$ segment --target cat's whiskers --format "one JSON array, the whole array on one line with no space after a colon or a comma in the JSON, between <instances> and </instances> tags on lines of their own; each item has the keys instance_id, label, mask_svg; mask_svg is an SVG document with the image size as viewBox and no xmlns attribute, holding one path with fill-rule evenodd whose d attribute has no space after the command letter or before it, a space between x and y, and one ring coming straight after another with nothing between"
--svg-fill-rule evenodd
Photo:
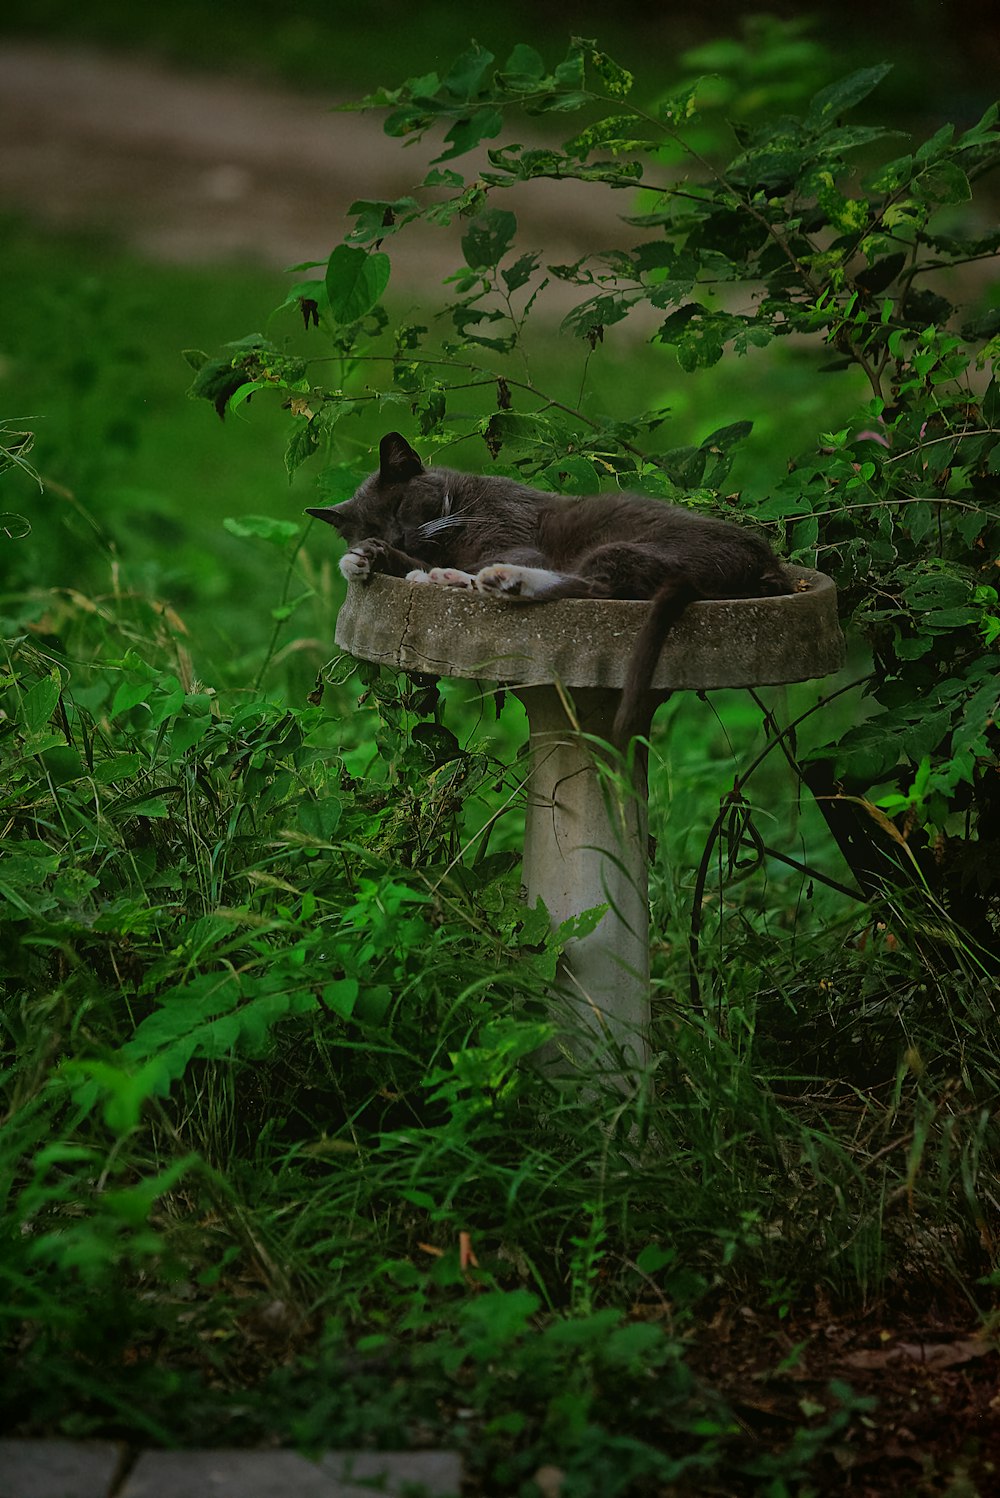
<instances>
[{"instance_id":1,"label":"cat's whiskers","mask_svg":"<svg viewBox=\"0 0 1000 1498\"><path fill-rule=\"evenodd\" d=\"M416 535L423 539L432 539L443 531L467 524L467 518L464 514L447 512L436 518L421 525L417 530Z\"/></svg>"}]
</instances>

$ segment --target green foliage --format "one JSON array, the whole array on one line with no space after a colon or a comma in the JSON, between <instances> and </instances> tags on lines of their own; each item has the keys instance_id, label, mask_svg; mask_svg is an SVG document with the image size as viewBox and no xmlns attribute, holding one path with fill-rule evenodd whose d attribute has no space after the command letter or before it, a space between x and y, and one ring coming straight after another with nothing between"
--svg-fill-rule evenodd
<instances>
[{"instance_id":1,"label":"green foliage","mask_svg":"<svg viewBox=\"0 0 1000 1498\"><path fill-rule=\"evenodd\" d=\"M548 994L563 941L520 896L517 707L498 718L459 688L326 659L337 593L326 543L256 495L255 470L199 488L215 524L188 600L201 626L188 635L173 606L186 534L163 506L133 507L122 481L139 418L97 331L111 297L96 284L61 305L94 368L70 371L87 416L43 465L106 501L99 525L70 503L75 531L39 518L2 601L7 650L0 680L0 1200L0 1329L8 1355L4 1410L20 1430L322 1446L456 1439L483 1483L525 1492L542 1461L561 1467L568 1493L807 1491L850 1446L869 1406L836 1385L765 1451L690 1363L689 1328L721 1298L788 1312L819 1294L858 1300L975 1285L996 1239L995 863L991 862L995 731L996 394L990 310L963 320L928 285L994 243L965 230L965 202L996 147L993 117L884 162L885 133L842 120L879 83L877 66L801 98L802 36L777 32L709 59L726 76L678 83L647 109L626 71L585 41L554 68L524 45L501 65L476 46L451 69L378 95L395 136L439 135L440 158L413 197L356 203L352 229L260 334L188 358L214 443L252 443L269 398L291 424L285 470L339 498L366 468L371 437L408 411L427 453L473 438L481 462L572 494L615 483L767 524L792 556L836 572L849 617L869 634L878 668L863 706L841 686L816 710L815 691L671 703L652 745L655 1060L632 1098L607 1088L599 1046L562 1077L535 1064L564 1018ZM635 242L556 267L529 247L501 194L519 180L571 177L615 190ZM382 306L398 236L419 221L453 235L456 269L433 333ZM799 772L837 770L821 805L851 812L885 857L860 898L816 807L799 802ZM785 409L815 347L837 356L824 428L786 471ZM775 389L762 461L748 467L751 389L733 366ZM5 480L35 498L21 418L7 423ZM673 362L716 392L680 431ZM533 114L532 145L503 144L509 114ZM544 308L570 294L553 359ZM476 141L489 163L467 180L455 166ZM210 650L209 622L222 615L231 649ZM31 576L44 535L53 587ZM642 354L623 338L638 324L654 344ZM732 142L711 100L738 118Z\"/></svg>"},{"instance_id":2,"label":"green foliage","mask_svg":"<svg viewBox=\"0 0 1000 1498\"><path fill-rule=\"evenodd\" d=\"M477 432L494 461L550 486L577 491L603 479L691 504L715 504L769 527L791 560L825 567L838 581L848 622L869 640L876 663L861 724L817 752L838 790L877 803L938 898L964 917L976 941L996 950L1000 902L996 833L998 756L994 646L1000 632L995 558L1000 551L996 466L1000 443L994 312L964 313L949 300L956 270L996 255L1000 237L962 218L975 184L1000 160L997 105L964 131L946 125L906 154L886 158L896 132L848 118L886 79L888 64L865 67L816 91L799 112L721 120L708 85L695 81L645 107L633 101L630 76L589 41L576 39L555 69L530 47L517 47L503 64L475 45L445 75L428 74L369 96L356 107L384 110L391 137L440 134L445 145L416 195L392 203L356 202L349 242L334 248L326 274L330 305L316 304L315 319L357 368L359 385L309 391L311 443L296 429L286 459L290 467L336 443L345 406L371 399L370 379L389 331L371 317L388 279L394 239L414 222L445 229L458 220L463 261L440 313L453 330L433 342L426 328L397 329L381 406L410 403L423 439L440 447ZM582 341L583 376L602 343L638 317L692 374L793 338L813 344L829 380L842 368L865 378L869 396L838 431L824 432L758 492L725 493L735 451L752 424L737 420L693 446L665 447L663 408L631 409L625 421L570 396L568 376L544 388L527 376L530 338L557 281L577 295L561 329ZM538 178L628 190L623 221L637 232L631 247L590 253L571 265L542 264L541 252L520 247L516 214L495 204L509 189ZM486 166L465 178L454 165L474 145L499 138L512 111L542 118L564 135L564 116L582 112L587 122L563 143L493 143ZM218 395L259 388L256 349L241 362L246 385ZM495 409L468 415L470 393L494 397ZM735 77L748 54L736 48L720 60ZM271 360L268 378L291 390Z\"/></svg>"}]
</instances>

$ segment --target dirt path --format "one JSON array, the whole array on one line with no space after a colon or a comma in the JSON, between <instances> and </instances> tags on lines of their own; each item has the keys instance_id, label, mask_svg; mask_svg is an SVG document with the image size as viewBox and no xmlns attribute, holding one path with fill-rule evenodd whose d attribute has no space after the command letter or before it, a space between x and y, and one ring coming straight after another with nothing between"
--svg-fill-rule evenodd
<instances>
[{"instance_id":1,"label":"dirt path","mask_svg":"<svg viewBox=\"0 0 1000 1498\"><path fill-rule=\"evenodd\" d=\"M383 134L379 117L330 112L336 98L304 95L237 79L178 72L148 59L8 41L0 51L0 205L56 228L108 228L142 255L176 263L210 263L237 259L279 267L326 257L347 226L346 211L357 198L392 198L412 190L435 152L430 142L406 149ZM629 233L616 219L629 205L619 196L571 182L528 184L511 203L521 218L525 247L544 246L545 259L564 260ZM394 261L394 280L435 284L461 261L437 232L412 242Z\"/></svg>"}]
</instances>

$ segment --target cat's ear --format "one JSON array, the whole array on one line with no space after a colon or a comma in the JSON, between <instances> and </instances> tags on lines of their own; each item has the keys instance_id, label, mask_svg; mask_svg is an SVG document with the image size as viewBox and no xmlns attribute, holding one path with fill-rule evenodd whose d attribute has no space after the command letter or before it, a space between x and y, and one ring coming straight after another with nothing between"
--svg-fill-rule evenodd
<instances>
[{"instance_id":1,"label":"cat's ear","mask_svg":"<svg viewBox=\"0 0 1000 1498\"><path fill-rule=\"evenodd\" d=\"M326 507L306 508L305 513L326 523L331 525L344 535L345 528L352 524L356 509L356 503L353 498L342 502L338 505Z\"/></svg>"},{"instance_id":2,"label":"cat's ear","mask_svg":"<svg viewBox=\"0 0 1000 1498\"><path fill-rule=\"evenodd\" d=\"M382 438L379 449L379 477L384 482L405 482L423 472L423 465L419 456L400 433L392 432Z\"/></svg>"}]
</instances>

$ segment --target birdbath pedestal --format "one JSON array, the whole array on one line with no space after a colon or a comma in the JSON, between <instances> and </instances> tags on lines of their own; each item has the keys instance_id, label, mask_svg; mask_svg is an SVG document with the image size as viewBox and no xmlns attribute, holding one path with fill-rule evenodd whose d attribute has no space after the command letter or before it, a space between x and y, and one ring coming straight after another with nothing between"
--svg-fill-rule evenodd
<instances>
[{"instance_id":1,"label":"birdbath pedestal","mask_svg":"<svg viewBox=\"0 0 1000 1498\"><path fill-rule=\"evenodd\" d=\"M626 1075L644 1063L650 1019L646 755L634 753L628 782L622 775L622 759L607 748L632 648L647 611L647 602L573 599L522 606L480 594L377 575L367 583L351 582L335 628L338 647L358 658L405 671L470 678L502 685L517 694L527 709L530 732L523 873L529 905L542 899L554 927L597 907L606 907L593 929L566 943L559 975L559 989L573 1001L581 1019L602 1035L609 1071ZM827 675L843 665L844 645L837 619L835 586L827 576L804 569L789 569L800 590L783 597L692 603L667 638L646 700L645 734L656 706L674 690L700 690L791 683Z\"/></svg>"}]
</instances>

